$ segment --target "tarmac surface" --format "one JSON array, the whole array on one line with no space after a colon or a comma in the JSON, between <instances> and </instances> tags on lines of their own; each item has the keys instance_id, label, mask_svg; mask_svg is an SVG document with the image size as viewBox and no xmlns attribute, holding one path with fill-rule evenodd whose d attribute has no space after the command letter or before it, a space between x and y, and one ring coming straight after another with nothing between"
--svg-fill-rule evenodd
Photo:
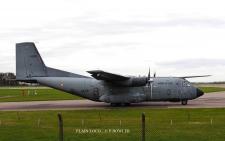
<instances>
[{"instance_id":1,"label":"tarmac surface","mask_svg":"<svg viewBox=\"0 0 225 141\"><path fill-rule=\"evenodd\" d=\"M21 102L4 102L0 103L0 111L25 111L46 110L72 110L91 109L110 109L115 108L110 106L111 105L106 103L100 102L95 102L88 100L63 100L59 101L41 101ZM133 108L225 108L225 92L217 92L213 93L210 93L206 94L201 97L194 100L192 100L188 101L188 105L183 105L182 106L180 102L147 102L132 104L128 107Z\"/></svg>"}]
</instances>

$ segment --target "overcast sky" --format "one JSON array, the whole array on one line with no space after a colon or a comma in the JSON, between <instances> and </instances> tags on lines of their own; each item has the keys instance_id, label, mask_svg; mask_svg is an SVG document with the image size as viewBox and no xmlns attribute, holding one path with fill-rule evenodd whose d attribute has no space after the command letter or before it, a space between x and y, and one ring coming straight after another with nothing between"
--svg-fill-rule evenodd
<instances>
[{"instance_id":1,"label":"overcast sky","mask_svg":"<svg viewBox=\"0 0 225 141\"><path fill-rule=\"evenodd\" d=\"M0 0L0 72L15 72L15 43L20 42L35 42L38 49L46 65L52 67L86 75L88 75L85 71L96 69L100 69L111 72L126 75L147 75L149 65L154 73L155 70L158 76L178 76L211 74L213 77L190 79L192 81L225 81L225 0L219 0L149 0Z\"/></svg>"}]
</instances>

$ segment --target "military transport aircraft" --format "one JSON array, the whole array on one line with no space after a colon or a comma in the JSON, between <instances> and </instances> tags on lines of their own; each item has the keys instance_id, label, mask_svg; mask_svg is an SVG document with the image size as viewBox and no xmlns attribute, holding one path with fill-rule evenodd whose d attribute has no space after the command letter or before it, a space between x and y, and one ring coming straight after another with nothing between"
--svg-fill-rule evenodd
<instances>
[{"instance_id":1,"label":"military transport aircraft","mask_svg":"<svg viewBox=\"0 0 225 141\"><path fill-rule=\"evenodd\" d=\"M203 77L207 77L205 76L170 77L150 77L150 69L148 76L144 77L129 77L111 73L106 72L101 70L97 70L87 71L93 77L88 77L48 67L44 63L34 43L30 42L26 42L22 43L16 43L16 80L29 83L38 83L60 90L91 100L101 102L111 103L112 106L127 105L131 103L137 103L147 101L162 101L181 102L182 105L186 105L188 101L199 97L204 94L201 90L191 85L191 83L186 80L186 78Z\"/></svg>"}]
</instances>

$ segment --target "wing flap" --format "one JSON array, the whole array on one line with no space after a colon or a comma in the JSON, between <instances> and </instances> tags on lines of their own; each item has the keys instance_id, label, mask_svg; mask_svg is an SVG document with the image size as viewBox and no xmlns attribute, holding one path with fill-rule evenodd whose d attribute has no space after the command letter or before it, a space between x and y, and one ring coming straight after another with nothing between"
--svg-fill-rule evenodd
<instances>
[{"instance_id":1,"label":"wing flap","mask_svg":"<svg viewBox=\"0 0 225 141\"><path fill-rule=\"evenodd\" d=\"M92 77L98 80L111 81L124 81L129 79L131 77L127 77L120 75L111 73L105 72L101 70L95 70L91 71L86 71L91 74Z\"/></svg>"},{"instance_id":2,"label":"wing flap","mask_svg":"<svg viewBox=\"0 0 225 141\"><path fill-rule=\"evenodd\" d=\"M204 77L208 77L212 75L200 75L198 76L184 76L179 78L185 79L187 78L191 78Z\"/></svg>"}]
</instances>

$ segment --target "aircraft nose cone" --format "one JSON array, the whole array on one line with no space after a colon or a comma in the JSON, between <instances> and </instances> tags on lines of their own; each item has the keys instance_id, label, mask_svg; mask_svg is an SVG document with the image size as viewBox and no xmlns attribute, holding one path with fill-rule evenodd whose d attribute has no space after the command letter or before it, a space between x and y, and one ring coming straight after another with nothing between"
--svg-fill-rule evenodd
<instances>
[{"instance_id":1,"label":"aircraft nose cone","mask_svg":"<svg viewBox=\"0 0 225 141\"><path fill-rule=\"evenodd\" d=\"M197 97L199 97L203 95L205 93L203 91L198 88L197 89Z\"/></svg>"}]
</instances>

